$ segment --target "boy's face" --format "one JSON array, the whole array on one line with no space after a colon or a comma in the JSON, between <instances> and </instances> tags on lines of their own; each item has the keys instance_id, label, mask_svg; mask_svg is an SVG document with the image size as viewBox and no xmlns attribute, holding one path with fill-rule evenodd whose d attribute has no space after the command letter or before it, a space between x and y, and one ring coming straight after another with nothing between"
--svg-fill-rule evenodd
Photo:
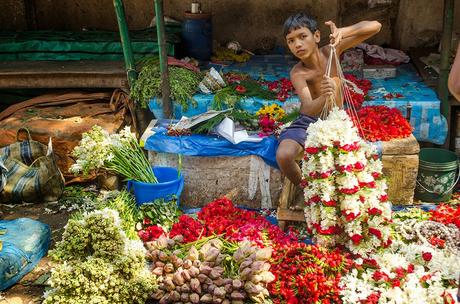
<instances>
[{"instance_id":1,"label":"boy's face","mask_svg":"<svg viewBox=\"0 0 460 304\"><path fill-rule=\"evenodd\" d=\"M302 27L297 29L293 30L288 34L286 36L286 41L288 46L290 50L297 58L301 59L308 58L318 46L317 45L320 40L320 33L318 30L313 33L306 27Z\"/></svg>"}]
</instances>

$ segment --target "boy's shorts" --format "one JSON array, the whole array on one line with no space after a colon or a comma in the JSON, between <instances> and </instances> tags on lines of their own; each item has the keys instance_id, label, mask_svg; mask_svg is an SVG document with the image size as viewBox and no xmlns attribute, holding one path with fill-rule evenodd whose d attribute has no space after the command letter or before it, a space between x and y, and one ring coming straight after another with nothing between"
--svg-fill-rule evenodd
<instances>
[{"instance_id":1,"label":"boy's shorts","mask_svg":"<svg viewBox=\"0 0 460 304\"><path fill-rule=\"evenodd\" d=\"M286 127L281 133L278 140L280 142L286 139L290 139L295 141L304 148L305 144L306 136L306 131L309 125L317 121L317 118L315 117L303 114L302 113L296 120L292 122L290 126Z\"/></svg>"}]
</instances>

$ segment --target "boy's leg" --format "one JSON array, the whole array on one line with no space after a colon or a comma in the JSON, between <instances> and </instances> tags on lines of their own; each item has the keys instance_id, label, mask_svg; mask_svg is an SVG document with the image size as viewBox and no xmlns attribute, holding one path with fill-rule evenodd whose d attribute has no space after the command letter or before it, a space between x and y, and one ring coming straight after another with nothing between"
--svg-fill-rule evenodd
<instances>
[{"instance_id":1,"label":"boy's leg","mask_svg":"<svg viewBox=\"0 0 460 304\"><path fill-rule=\"evenodd\" d=\"M299 143L294 140L290 139L285 139L280 142L277 151L276 156L277 162L281 170L292 183L296 186L300 184L302 178L301 174L301 170L299 165L296 161L296 157L300 154L303 149Z\"/></svg>"}]
</instances>

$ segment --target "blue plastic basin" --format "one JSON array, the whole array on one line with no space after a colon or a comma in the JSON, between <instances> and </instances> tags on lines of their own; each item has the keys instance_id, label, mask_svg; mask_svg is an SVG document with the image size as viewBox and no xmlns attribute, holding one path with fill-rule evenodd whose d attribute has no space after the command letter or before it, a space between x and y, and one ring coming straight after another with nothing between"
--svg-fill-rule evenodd
<instances>
[{"instance_id":1,"label":"blue plastic basin","mask_svg":"<svg viewBox=\"0 0 460 304\"><path fill-rule=\"evenodd\" d=\"M154 173L159 183L147 183L131 180L128 183L128 191L133 189L136 202L138 206L148 202L152 202L158 199L170 200L175 196L177 199L177 203L179 206L179 199L184 186L184 178L182 174L179 175L177 168L167 167L153 167Z\"/></svg>"}]
</instances>

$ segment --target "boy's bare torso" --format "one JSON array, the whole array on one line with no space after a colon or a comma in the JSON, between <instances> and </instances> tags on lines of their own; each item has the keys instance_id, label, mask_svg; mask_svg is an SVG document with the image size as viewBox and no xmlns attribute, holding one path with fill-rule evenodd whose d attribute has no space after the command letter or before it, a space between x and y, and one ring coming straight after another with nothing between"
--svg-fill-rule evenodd
<instances>
[{"instance_id":1,"label":"boy's bare torso","mask_svg":"<svg viewBox=\"0 0 460 304\"><path fill-rule=\"evenodd\" d=\"M312 69L305 67L302 61L298 62L292 69L290 75L292 80L293 78L300 79L306 83L310 92L312 100L320 97L321 93L321 82L323 77L326 72L326 67L330 52L330 47L331 46L327 45L320 48L320 69ZM317 116L319 113L311 113L307 110L306 101L301 101L300 113L312 116ZM332 63L331 73L330 77L337 77L337 72L335 66L335 62Z\"/></svg>"}]
</instances>

